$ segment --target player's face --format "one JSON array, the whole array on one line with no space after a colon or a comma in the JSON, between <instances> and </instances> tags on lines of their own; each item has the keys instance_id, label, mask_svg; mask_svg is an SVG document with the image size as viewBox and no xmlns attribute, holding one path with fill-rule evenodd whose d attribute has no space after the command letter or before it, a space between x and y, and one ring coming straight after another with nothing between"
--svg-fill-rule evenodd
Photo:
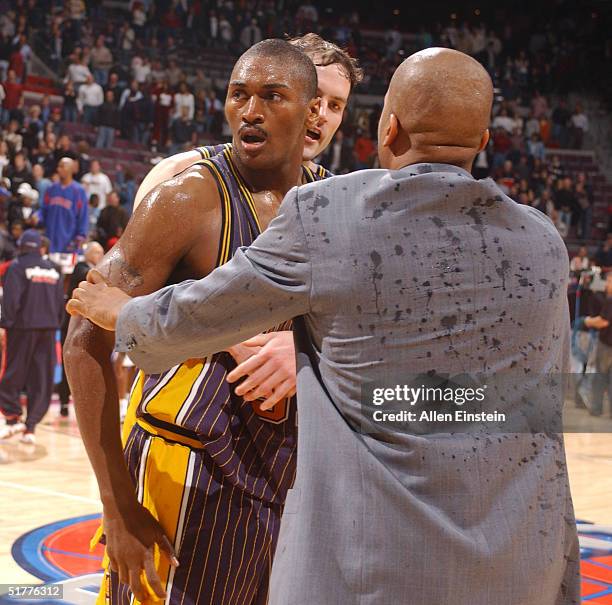
<instances>
[{"instance_id":1,"label":"player's face","mask_svg":"<svg viewBox=\"0 0 612 605\"><path fill-rule=\"evenodd\" d=\"M317 117L317 104L314 100L308 104L304 99L302 84L298 75L292 75L291 70L273 59L247 58L238 62L231 76L225 107L226 116L233 135L233 148L242 162L249 167L270 169L283 164L293 150L302 153L306 128L315 124Z\"/></svg>"},{"instance_id":2,"label":"player's face","mask_svg":"<svg viewBox=\"0 0 612 605\"><path fill-rule=\"evenodd\" d=\"M319 119L315 128L307 130L304 149L304 161L310 161L319 155L327 148L336 132L340 126L347 103L351 88L350 81L342 71L338 63L325 66L317 66L318 86L317 94L320 99Z\"/></svg>"}]
</instances>

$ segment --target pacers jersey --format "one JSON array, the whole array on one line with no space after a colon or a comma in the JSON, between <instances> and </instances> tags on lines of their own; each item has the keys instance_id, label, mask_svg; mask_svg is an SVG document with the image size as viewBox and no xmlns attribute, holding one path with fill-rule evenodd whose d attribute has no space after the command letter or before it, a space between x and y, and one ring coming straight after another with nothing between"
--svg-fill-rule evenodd
<instances>
[{"instance_id":1,"label":"pacers jersey","mask_svg":"<svg viewBox=\"0 0 612 605\"><path fill-rule=\"evenodd\" d=\"M305 184L331 177L333 174L321 165L313 164L313 168L303 166L303 177L302 182ZM197 147L195 150L199 152L203 159L209 159L226 150L232 150L232 143L226 143L214 146L205 146Z\"/></svg>"},{"instance_id":2,"label":"pacers jersey","mask_svg":"<svg viewBox=\"0 0 612 605\"><path fill-rule=\"evenodd\" d=\"M283 503L287 490L294 480L296 437L296 407L290 399L280 402L270 411L260 410L257 403L247 402L233 392L234 387L226 381L227 374L237 366L230 353L222 352L203 359L190 359L159 374L147 375L140 372L132 389L130 408L135 410L138 424L143 428L170 441L174 440L206 451L214 463L220 481L227 481L254 498L273 503ZM233 162L232 148L226 146L217 154L197 163L209 172L216 182L221 202L222 217L217 266L226 263L239 247L250 245L262 231L252 195ZM304 168L303 178L308 182L322 179L317 171ZM276 329L289 329L287 324Z\"/></svg>"}]
</instances>

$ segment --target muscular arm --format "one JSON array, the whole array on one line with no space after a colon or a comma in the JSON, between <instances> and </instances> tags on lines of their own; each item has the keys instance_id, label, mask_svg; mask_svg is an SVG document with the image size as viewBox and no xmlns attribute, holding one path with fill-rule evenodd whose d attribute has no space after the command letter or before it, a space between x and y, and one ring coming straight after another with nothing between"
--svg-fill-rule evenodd
<instances>
[{"instance_id":1,"label":"muscular arm","mask_svg":"<svg viewBox=\"0 0 612 605\"><path fill-rule=\"evenodd\" d=\"M97 267L107 282L134 296L150 293L163 286L177 265L190 257L190 253L207 237L211 241L218 242L219 202L216 187L207 174L200 170L194 169L156 188L145 197L144 202L134 214L121 240L103 259ZM81 318L72 318L64 352L67 375L73 392L78 423L85 446L97 479L106 514L126 514L135 504L134 490L124 462L120 440L117 391L110 361L114 336ZM210 251L197 252L200 258L208 255L212 260L203 259L200 274L206 274L213 265L217 250L215 245Z\"/></svg>"},{"instance_id":2,"label":"muscular arm","mask_svg":"<svg viewBox=\"0 0 612 605\"><path fill-rule=\"evenodd\" d=\"M190 281L165 288L151 295L132 300L125 305L117 323L117 349L130 353L137 365L153 373L190 357L200 357L226 348L287 319L304 314L310 309L311 266L305 235L300 222L295 189L286 196L278 216L249 248L238 250L231 260L211 273L207 278L197 281ZM95 289L101 307L104 287Z\"/></svg>"},{"instance_id":3,"label":"muscular arm","mask_svg":"<svg viewBox=\"0 0 612 605\"><path fill-rule=\"evenodd\" d=\"M162 160L150 170L141 183L135 196L133 208L136 209L148 193L165 181L172 178L198 161L202 159L201 154L196 150L192 150L185 152L179 153Z\"/></svg>"}]
</instances>

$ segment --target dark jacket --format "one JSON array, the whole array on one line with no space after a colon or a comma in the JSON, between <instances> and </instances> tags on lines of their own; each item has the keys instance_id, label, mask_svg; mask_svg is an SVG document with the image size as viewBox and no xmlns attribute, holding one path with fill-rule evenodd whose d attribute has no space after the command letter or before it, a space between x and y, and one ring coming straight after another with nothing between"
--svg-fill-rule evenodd
<instances>
[{"instance_id":1,"label":"dark jacket","mask_svg":"<svg viewBox=\"0 0 612 605\"><path fill-rule=\"evenodd\" d=\"M64 306L64 295L63 280L55 265L50 261L42 258L38 251L18 256L9 266L4 279L0 324L2 328L17 329L56 329L60 327L63 318Z\"/></svg>"}]
</instances>

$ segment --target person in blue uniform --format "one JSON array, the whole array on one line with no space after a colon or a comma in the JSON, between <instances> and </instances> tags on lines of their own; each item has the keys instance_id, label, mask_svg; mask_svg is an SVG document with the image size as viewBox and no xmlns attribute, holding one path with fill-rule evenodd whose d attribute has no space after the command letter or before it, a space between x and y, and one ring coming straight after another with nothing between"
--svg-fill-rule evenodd
<instances>
[{"instance_id":1,"label":"person in blue uniform","mask_svg":"<svg viewBox=\"0 0 612 605\"><path fill-rule=\"evenodd\" d=\"M41 421L48 409L53 385L55 358L55 332L60 326L63 315L64 289L62 277L53 263L41 256L42 237L35 228L24 231L18 243L18 256L8 269L4 279L4 291L1 309L0 326L6 330L6 342L3 361L3 371L0 380L0 410L4 421L0 429L0 439L5 439L22 432L22 441L35 444L34 433L36 425ZM24 423L21 419L20 393L25 390L27 397L27 415Z\"/></svg>"}]
</instances>

